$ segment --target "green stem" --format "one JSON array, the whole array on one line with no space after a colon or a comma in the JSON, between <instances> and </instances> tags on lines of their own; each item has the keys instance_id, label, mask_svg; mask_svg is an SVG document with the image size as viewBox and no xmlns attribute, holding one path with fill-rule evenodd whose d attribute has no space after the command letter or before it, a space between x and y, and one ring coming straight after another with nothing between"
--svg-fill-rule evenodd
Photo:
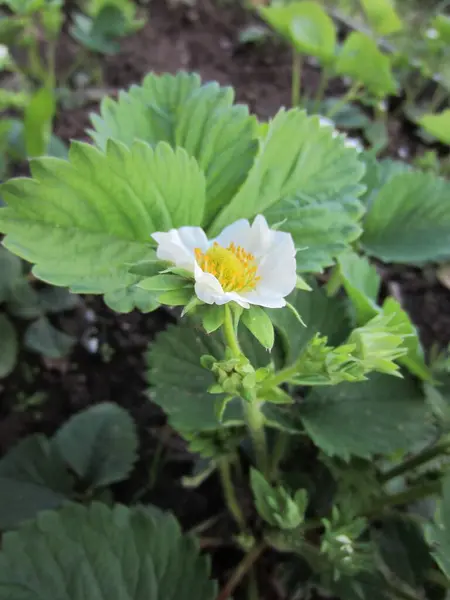
<instances>
[{"instance_id":1,"label":"green stem","mask_svg":"<svg viewBox=\"0 0 450 600\"><path fill-rule=\"evenodd\" d=\"M272 376L266 379L261 386L258 391L262 396L269 392L274 388L290 380L298 374L299 370L297 361L296 363L279 371Z\"/></svg>"},{"instance_id":2,"label":"green stem","mask_svg":"<svg viewBox=\"0 0 450 600\"><path fill-rule=\"evenodd\" d=\"M230 458L222 458L218 463L218 468L225 500L228 508L230 512L233 516L241 531L244 532L247 528L245 519L236 496L231 474L230 463Z\"/></svg>"},{"instance_id":3,"label":"green stem","mask_svg":"<svg viewBox=\"0 0 450 600\"><path fill-rule=\"evenodd\" d=\"M228 600L242 580L252 567L266 548L265 542L256 545L248 552L237 566L230 579L218 595L216 600Z\"/></svg>"},{"instance_id":4,"label":"green stem","mask_svg":"<svg viewBox=\"0 0 450 600\"><path fill-rule=\"evenodd\" d=\"M314 102L314 113L317 113L323 100L328 83L329 79L329 73L328 69L324 67L321 72L319 84L315 97Z\"/></svg>"},{"instance_id":5,"label":"green stem","mask_svg":"<svg viewBox=\"0 0 450 600\"><path fill-rule=\"evenodd\" d=\"M421 451L421 452L390 469L382 474L380 479L383 484L397 477L405 474L430 461L442 454L446 454L450 449L450 439L447 437L434 445Z\"/></svg>"},{"instance_id":6,"label":"green stem","mask_svg":"<svg viewBox=\"0 0 450 600\"><path fill-rule=\"evenodd\" d=\"M325 116L330 119L336 114L349 102L355 99L359 90L360 86L360 82L354 82L348 91L339 101L334 104Z\"/></svg>"},{"instance_id":7,"label":"green stem","mask_svg":"<svg viewBox=\"0 0 450 600\"><path fill-rule=\"evenodd\" d=\"M302 56L293 47L292 62L291 89L291 99L292 107L294 108L300 105L301 80L302 64Z\"/></svg>"},{"instance_id":8,"label":"green stem","mask_svg":"<svg viewBox=\"0 0 450 600\"><path fill-rule=\"evenodd\" d=\"M264 426L265 424L265 419L260 407L260 404L255 397L252 402L243 402L243 406L246 418L247 426L252 440L253 448L255 454L256 464L258 468L265 477L269 478L269 464L267 448L267 443Z\"/></svg>"},{"instance_id":9,"label":"green stem","mask_svg":"<svg viewBox=\"0 0 450 600\"><path fill-rule=\"evenodd\" d=\"M235 357L238 358L243 355L237 338L235 327L233 321L232 313L229 304L225 304L225 317L223 326L225 339L227 345L230 349Z\"/></svg>"},{"instance_id":10,"label":"green stem","mask_svg":"<svg viewBox=\"0 0 450 600\"><path fill-rule=\"evenodd\" d=\"M440 492L441 488L441 482L439 481L428 481L398 493L384 497L376 504L371 509L366 516L371 517L375 516L382 512L386 508L401 505L406 505Z\"/></svg>"},{"instance_id":11,"label":"green stem","mask_svg":"<svg viewBox=\"0 0 450 600\"><path fill-rule=\"evenodd\" d=\"M283 431L277 431L276 434L276 439L274 445L272 454L272 458L270 470L270 481L275 481L278 479L278 475L279 465L285 454L289 441L289 436Z\"/></svg>"}]
</instances>

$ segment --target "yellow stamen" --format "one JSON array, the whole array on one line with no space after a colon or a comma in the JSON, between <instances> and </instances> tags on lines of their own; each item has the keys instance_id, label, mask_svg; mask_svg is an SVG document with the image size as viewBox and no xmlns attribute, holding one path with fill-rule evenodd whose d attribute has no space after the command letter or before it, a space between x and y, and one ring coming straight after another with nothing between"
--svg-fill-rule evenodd
<instances>
[{"instance_id":1,"label":"yellow stamen","mask_svg":"<svg viewBox=\"0 0 450 600\"><path fill-rule=\"evenodd\" d=\"M199 248L195 248L195 256L198 264L202 270L215 276L221 284L224 291L230 291L241 292L255 289L257 282L261 279L257 275L257 265L254 256L241 247L232 243L226 248L222 247L216 241L204 254Z\"/></svg>"}]
</instances>

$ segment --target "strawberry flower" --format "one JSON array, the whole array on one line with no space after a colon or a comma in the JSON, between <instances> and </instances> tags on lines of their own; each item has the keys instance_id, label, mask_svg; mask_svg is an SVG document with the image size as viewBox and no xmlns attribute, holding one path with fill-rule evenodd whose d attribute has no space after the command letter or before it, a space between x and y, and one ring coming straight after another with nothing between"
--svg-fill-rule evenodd
<instances>
[{"instance_id":1,"label":"strawberry flower","mask_svg":"<svg viewBox=\"0 0 450 600\"><path fill-rule=\"evenodd\" d=\"M193 274L195 281L195 293L203 303L222 305L232 301L244 308L249 308L251 304L271 308L280 308L286 305L285 297L292 292L296 284L296 252L292 236L288 233L270 229L263 215L258 215L251 225L247 219L241 219L224 229L215 239L209 240L202 228L187 226L165 232L158 232L151 235L157 243L157 258L168 262Z\"/></svg>"}]
</instances>

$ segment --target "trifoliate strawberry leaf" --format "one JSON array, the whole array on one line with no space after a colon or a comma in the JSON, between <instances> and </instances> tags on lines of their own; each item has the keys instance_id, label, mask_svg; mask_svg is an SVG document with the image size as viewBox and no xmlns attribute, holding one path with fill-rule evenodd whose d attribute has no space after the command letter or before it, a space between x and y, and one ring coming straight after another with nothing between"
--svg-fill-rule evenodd
<instances>
[{"instance_id":1,"label":"trifoliate strawberry leaf","mask_svg":"<svg viewBox=\"0 0 450 600\"><path fill-rule=\"evenodd\" d=\"M203 216L205 197L205 179L196 161L180 148L173 150L166 144L159 144L154 150L144 142L135 142L131 148L110 140L104 153L87 144L74 142L71 147L68 161L52 158L44 158L32 162L33 179L14 179L3 186L3 196L8 206L0 211L0 230L7 233L4 244L17 254L35 264L34 273L39 277L56 285L68 286L77 291L97 293L114 292L134 284L140 277L129 273L125 265L150 258L153 254L149 236L152 232L188 224L200 224Z\"/></svg>"},{"instance_id":2,"label":"trifoliate strawberry leaf","mask_svg":"<svg viewBox=\"0 0 450 600\"><path fill-rule=\"evenodd\" d=\"M181 433L198 432L216 429L220 427L241 424L244 420L240 401L236 398L228 402L221 421L217 417L217 405L226 394L212 394L207 391L216 382L216 378L212 372L201 365L201 357L208 356L220 361L225 358L225 347L220 331L207 335L200 327L193 329L192 323L181 324L169 327L165 332L161 333L150 347L148 355L149 366L150 396L168 415L170 423ZM242 349L254 367L265 367L270 361L270 356L267 352L244 327L239 327L239 336Z\"/></svg>"},{"instance_id":3,"label":"trifoliate strawberry leaf","mask_svg":"<svg viewBox=\"0 0 450 600\"><path fill-rule=\"evenodd\" d=\"M16 526L22 521L34 517L38 511L58 507L67 500L72 490L72 481L59 455L44 436L35 434L22 440L7 453L0 461L0 530Z\"/></svg>"},{"instance_id":4,"label":"trifoliate strawberry leaf","mask_svg":"<svg viewBox=\"0 0 450 600\"><path fill-rule=\"evenodd\" d=\"M345 147L343 139L338 136L334 138L331 128L320 127L318 117L310 117L303 111L294 109L287 111L281 110L270 123L267 134L261 139L259 153L246 181L228 205L224 207L214 222L210 231L211 235L218 234L226 226L242 217L250 218L259 213L268 211L271 207L278 208L277 217L269 213L271 223L278 217L278 222L287 219L288 231L290 220L296 218L299 205L307 207L344 197L354 197L364 190L359 184L364 171L364 166L358 159L358 153L353 149ZM294 237L297 228L303 229L300 224L294 222L293 227ZM298 239L297 243L300 248L305 247L305 243ZM279 202L283 200L282 207L276 207ZM293 207L288 207L294 197Z\"/></svg>"},{"instance_id":5,"label":"trifoliate strawberry leaf","mask_svg":"<svg viewBox=\"0 0 450 600\"><path fill-rule=\"evenodd\" d=\"M337 456L346 460L353 456L368 458L376 454L387 455L399 450L404 452L421 442L429 440L433 434L432 416L417 383L408 377L402 379L380 374L372 374L368 381L359 383L344 383L328 388L315 388L301 405L300 417L307 432L317 446L330 456Z\"/></svg>"},{"instance_id":6,"label":"trifoliate strawberry leaf","mask_svg":"<svg viewBox=\"0 0 450 600\"><path fill-rule=\"evenodd\" d=\"M173 147L183 147L190 156L195 157L206 178L207 201L204 224L210 223L214 216L236 193L246 178L258 149L255 118L249 115L248 108L242 105L233 105L234 93L232 87L221 87L215 82L201 85L198 75L179 73L175 76L149 74L144 80L142 86L133 86L128 93L121 93L117 102L108 98L103 101L101 107L101 116L91 116L94 128L91 135L98 146L105 147L107 139L112 138L131 146L135 139L143 140L154 146L158 141L165 141Z\"/></svg>"},{"instance_id":7,"label":"trifoliate strawberry leaf","mask_svg":"<svg viewBox=\"0 0 450 600\"><path fill-rule=\"evenodd\" d=\"M45 512L16 531L3 536L0 557L0 597L12 600L30 600L38 598L81 600L99 600L106 598L117 600L213 600L218 590L215 582L209 579L210 571L208 559L200 555L198 543L193 537L183 535L177 522L173 517L145 508L129 508L119 505L112 508L97 503L87 507L72 504L58 511Z\"/></svg>"},{"instance_id":8,"label":"trifoliate strawberry leaf","mask_svg":"<svg viewBox=\"0 0 450 600\"><path fill-rule=\"evenodd\" d=\"M425 529L426 538L431 548L432 554L443 573L450 579L450 476L446 476L442 488L443 493L442 498L439 502L437 511L432 524L429 524Z\"/></svg>"},{"instance_id":9,"label":"trifoliate strawberry leaf","mask_svg":"<svg viewBox=\"0 0 450 600\"><path fill-rule=\"evenodd\" d=\"M360 242L369 254L387 262L419 264L429 261L444 260L450 256L450 209L448 203L450 192L450 184L444 180L433 175L420 172L410 172L393 176L372 200L364 222L364 232Z\"/></svg>"},{"instance_id":10,"label":"trifoliate strawberry leaf","mask_svg":"<svg viewBox=\"0 0 450 600\"><path fill-rule=\"evenodd\" d=\"M292 44L297 51L317 58L326 63L331 62L335 55L336 35L336 26L323 7L316 2L305 0L303 1L261 7L259 11L262 18L275 30Z\"/></svg>"},{"instance_id":11,"label":"trifoliate strawberry leaf","mask_svg":"<svg viewBox=\"0 0 450 600\"><path fill-rule=\"evenodd\" d=\"M327 336L330 344L338 344L344 341L350 331L350 328L343 301L335 297L331 298L327 297L324 291L315 285L312 292L300 290L295 291L286 299L293 305L307 326L302 325L291 311L284 309L273 309L268 311L278 333L281 337L284 354L284 360L285 364L293 363L299 356L316 334Z\"/></svg>"},{"instance_id":12,"label":"trifoliate strawberry leaf","mask_svg":"<svg viewBox=\"0 0 450 600\"><path fill-rule=\"evenodd\" d=\"M340 255L338 259L339 271L339 277L352 304L355 312L357 325L363 325L372 318L380 311L377 302L381 282L381 278L378 274L374 266L369 263L368 259L353 252L347 252Z\"/></svg>"},{"instance_id":13,"label":"trifoliate strawberry leaf","mask_svg":"<svg viewBox=\"0 0 450 600\"><path fill-rule=\"evenodd\" d=\"M348 76L365 86L373 95L380 97L384 97L390 94L395 94L397 89L397 85L392 72L390 59L378 49L376 41L364 33L358 32L351 32L342 46L339 53L336 65L336 70L338 74ZM364 56L364 60L361 60L361 56Z\"/></svg>"},{"instance_id":14,"label":"trifoliate strawberry leaf","mask_svg":"<svg viewBox=\"0 0 450 600\"><path fill-rule=\"evenodd\" d=\"M55 443L59 453L80 479L92 486L105 486L125 479L131 470L136 459L136 452L138 444L136 429L133 421L128 413L124 409L117 405L105 402L89 408L84 411L73 416L59 429L55 437Z\"/></svg>"}]
</instances>

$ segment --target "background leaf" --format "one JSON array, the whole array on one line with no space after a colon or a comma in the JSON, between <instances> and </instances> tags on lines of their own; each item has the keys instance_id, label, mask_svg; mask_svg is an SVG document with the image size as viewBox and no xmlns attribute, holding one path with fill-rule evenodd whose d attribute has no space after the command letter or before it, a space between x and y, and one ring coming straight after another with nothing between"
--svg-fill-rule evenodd
<instances>
[{"instance_id":1,"label":"background leaf","mask_svg":"<svg viewBox=\"0 0 450 600\"><path fill-rule=\"evenodd\" d=\"M336 65L336 70L338 74L348 76L364 85L372 94L379 97L383 97L389 94L396 94L397 86L393 76L389 58L379 50L376 43L372 38L365 34L360 32L351 32L346 39L339 53ZM360 59L364 56L364 60Z\"/></svg>"},{"instance_id":2,"label":"background leaf","mask_svg":"<svg viewBox=\"0 0 450 600\"><path fill-rule=\"evenodd\" d=\"M376 33L382 36L390 35L399 31L403 28L403 24L395 8L393 0L361 0L362 6L367 16L369 23L373 28Z\"/></svg>"},{"instance_id":3,"label":"background leaf","mask_svg":"<svg viewBox=\"0 0 450 600\"><path fill-rule=\"evenodd\" d=\"M63 462L44 436L36 434L23 439L6 454L0 461L0 529L15 527L22 521L34 517L38 511L59 507L63 502L67 501L72 489L72 482Z\"/></svg>"},{"instance_id":4,"label":"background leaf","mask_svg":"<svg viewBox=\"0 0 450 600\"><path fill-rule=\"evenodd\" d=\"M438 114L426 114L421 117L418 122L420 125L426 132L445 144L450 145L450 109L447 109Z\"/></svg>"},{"instance_id":5,"label":"background leaf","mask_svg":"<svg viewBox=\"0 0 450 600\"><path fill-rule=\"evenodd\" d=\"M377 301L382 278L379 276L375 267L369 263L368 259L353 252L348 252L340 255L338 259L339 273L342 283L347 294L353 305L355 312L357 325L364 325L379 312Z\"/></svg>"},{"instance_id":6,"label":"background leaf","mask_svg":"<svg viewBox=\"0 0 450 600\"><path fill-rule=\"evenodd\" d=\"M368 458L375 454L388 455L399 450L405 452L415 445L430 438L433 433L432 417L418 385L409 378L401 379L379 374L372 374L368 381L359 383L344 383L328 388L314 389L301 406L300 414L304 427L316 445L330 456L337 456L346 460L353 456Z\"/></svg>"},{"instance_id":7,"label":"background leaf","mask_svg":"<svg viewBox=\"0 0 450 600\"><path fill-rule=\"evenodd\" d=\"M135 461L138 442L136 430L134 423L127 411L115 404L109 403L102 403L91 407L71 417L58 431L55 437L55 443L61 455L65 461L84 482L96 487L105 486L125 479L131 470Z\"/></svg>"},{"instance_id":8,"label":"background leaf","mask_svg":"<svg viewBox=\"0 0 450 600\"><path fill-rule=\"evenodd\" d=\"M76 342L76 339L57 329L50 323L46 317L42 317L30 324L25 333L24 342L26 347L31 350L50 358L55 359L63 358L69 354Z\"/></svg>"},{"instance_id":9,"label":"background leaf","mask_svg":"<svg viewBox=\"0 0 450 600\"><path fill-rule=\"evenodd\" d=\"M1 313L0 314L0 379L10 374L14 368L16 364L19 348L17 332L13 324L7 316Z\"/></svg>"},{"instance_id":10,"label":"background leaf","mask_svg":"<svg viewBox=\"0 0 450 600\"><path fill-rule=\"evenodd\" d=\"M444 481L442 489L443 493L442 497L438 504L438 508L432 524L428 525L425 529L426 538L431 547L431 553L446 577L450 579L450 476L447 476Z\"/></svg>"},{"instance_id":11,"label":"background leaf","mask_svg":"<svg viewBox=\"0 0 450 600\"><path fill-rule=\"evenodd\" d=\"M22 275L22 268L20 259L6 249L0 246L0 304L6 300L7 300L13 285Z\"/></svg>"},{"instance_id":12,"label":"background leaf","mask_svg":"<svg viewBox=\"0 0 450 600\"><path fill-rule=\"evenodd\" d=\"M450 256L450 184L444 180L429 174L418 172L405 172L392 177L372 200L364 222L364 231L361 242L365 250L370 254L384 261L412 264L421 264L428 261L444 260Z\"/></svg>"},{"instance_id":13,"label":"background leaf","mask_svg":"<svg viewBox=\"0 0 450 600\"><path fill-rule=\"evenodd\" d=\"M25 139L26 150L29 157L41 156L45 154L49 143L51 132L52 122L56 107L53 90L46 87L41 87L31 98L26 108L24 117Z\"/></svg>"},{"instance_id":14,"label":"background leaf","mask_svg":"<svg viewBox=\"0 0 450 600\"><path fill-rule=\"evenodd\" d=\"M172 516L156 516L155 512L140 508L129 509L119 505L112 509L102 504L94 504L89 507L71 505L58 512L45 512L34 521L24 525L16 532L8 533L3 537L0 558L0 595L11 600L33 600L38 597L47 598L69 598L73 600L100 600L107 597L111 600L214 600L217 590L216 584L209 579L209 561L199 554L198 542L192 537L182 535L178 524Z\"/></svg>"}]
</instances>

